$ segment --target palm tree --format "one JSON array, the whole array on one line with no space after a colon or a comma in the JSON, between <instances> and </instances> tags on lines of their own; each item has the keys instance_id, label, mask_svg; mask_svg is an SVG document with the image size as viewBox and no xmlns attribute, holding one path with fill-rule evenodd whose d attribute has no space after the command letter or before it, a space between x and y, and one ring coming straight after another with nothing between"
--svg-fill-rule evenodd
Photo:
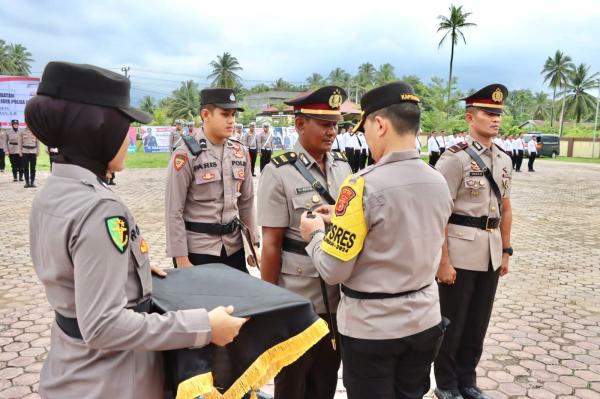
<instances>
[{"instance_id":1,"label":"palm tree","mask_svg":"<svg viewBox=\"0 0 600 399\"><path fill-rule=\"evenodd\" d=\"M331 85L343 86L347 81L350 74L348 73L343 69L339 67L337 67L329 73L327 80Z\"/></svg>"},{"instance_id":2,"label":"palm tree","mask_svg":"<svg viewBox=\"0 0 600 399\"><path fill-rule=\"evenodd\" d=\"M575 67L570 56L566 56L559 50L557 50L553 58L549 56L546 60L542 72L541 72L544 76L544 82L549 82L549 86L553 89L553 91L550 126L552 127L554 118L554 111L557 89L562 89L568 80L568 75ZM564 101L563 103L563 110L564 108Z\"/></svg>"},{"instance_id":3,"label":"palm tree","mask_svg":"<svg viewBox=\"0 0 600 399\"><path fill-rule=\"evenodd\" d=\"M598 84L597 81L598 73L588 75L590 67L582 63L570 72L568 81L565 85L565 91L562 93L565 99L568 103L568 110L574 114L576 119L576 123L580 122L582 115L586 114L595 107L596 98L587 92L585 92L596 88Z\"/></svg>"},{"instance_id":4,"label":"palm tree","mask_svg":"<svg viewBox=\"0 0 600 399\"><path fill-rule=\"evenodd\" d=\"M198 84L191 80L182 83L180 87L172 92L172 100L169 105L169 116L176 118L186 118L191 119L198 114L200 106L200 94L198 88Z\"/></svg>"},{"instance_id":5,"label":"palm tree","mask_svg":"<svg viewBox=\"0 0 600 399\"><path fill-rule=\"evenodd\" d=\"M471 13L462 11L462 6L457 7L452 4L449 9L450 11L450 16L448 17L442 15L438 16L440 23L437 32L443 31L447 31L440 41L438 47L439 49L449 36L451 39L451 52L448 85L448 103L450 104L452 75L455 45L457 45L459 41L459 37L463 39L464 44L466 45L466 40L463 33L460 29L465 27L476 26L475 23L466 22ZM448 116L449 118L450 105L448 105Z\"/></svg>"},{"instance_id":6,"label":"palm tree","mask_svg":"<svg viewBox=\"0 0 600 399\"><path fill-rule=\"evenodd\" d=\"M294 87L290 83L286 81L281 78L279 78L272 84L271 88L274 90L279 91L293 91Z\"/></svg>"},{"instance_id":7,"label":"palm tree","mask_svg":"<svg viewBox=\"0 0 600 399\"><path fill-rule=\"evenodd\" d=\"M10 49L8 45L7 46L5 41L0 39L0 74L11 75L14 73L14 66L11 59L10 54Z\"/></svg>"},{"instance_id":8,"label":"palm tree","mask_svg":"<svg viewBox=\"0 0 600 399\"><path fill-rule=\"evenodd\" d=\"M226 52L221 56L217 56L217 60L211 61L209 65L213 68L213 72L206 78L214 80L210 83L212 87L220 87L233 89L241 78L235 73L238 71L243 70L236 57L233 57L230 53Z\"/></svg>"},{"instance_id":9,"label":"palm tree","mask_svg":"<svg viewBox=\"0 0 600 399\"><path fill-rule=\"evenodd\" d=\"M534 102L531 111L533 119L538 119L545 120L548 115L548 94L542 91L540 91L534 95Z\"/></svg>"},{"instance_id":10,"label":"palm tree","mask_svg":"<svg viewBox=\"0 0 600 399\"><path fill-rule=\"evenodd\" d=\"M148 95L146 95L141 99L139 107L144 111L148 113L152 114L157 107L156 102L154 98Z\"/></svg>"},{"instance_id":11,"label":"palm tree","mask_svg":"<svg viewBox=\"0 0 600 399\"><path fill-rule=\"evenodd\" d=\"M316 89L320 87L325 85L325 80L321 75L317 73L314 73L306 79L310 89Z\"/></svg>"},{"instance_id":12,"label":"palm tree","mask_svg":"<svg viewBox=\"0 0 600 399\"><path fill-rule=\"evenodd\" d=\"M370 89L374 86L375 82L375 78L376 70L373 64L367 62L360 65L358 69L358 79L362 88L366 91Z\"/></svg>"},{"instance_id":13,"label":"palm tree","mask_svg":"<svg viewBox=\"0 0 600 399\"><path fill-rule=\"evenodd\" d=\"M30 73L30 63L34 61L31 57L32 55L25 47L20 44L11 44L9 47L9 56L13 65L15 74L21 76L28 76Z\"/></svg>"},{"instance_id":14,"label":"palm tree","mask_svg":"<svg viewBox=\"0 0 600 399\"><path fill-rule=\"evenodd\" d=\"M375 81L377 85L383 85L391 82L397 80L397 77L395 76L394 67L389 63L381 65L375 75Z\"/></svg>"}]
</instances>

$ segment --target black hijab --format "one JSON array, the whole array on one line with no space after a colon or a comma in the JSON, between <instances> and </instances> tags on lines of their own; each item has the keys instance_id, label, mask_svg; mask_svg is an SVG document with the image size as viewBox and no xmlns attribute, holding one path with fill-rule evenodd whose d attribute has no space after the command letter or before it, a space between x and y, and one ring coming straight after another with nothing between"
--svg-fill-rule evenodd
<instances>
[{"instance_id":1,"label":"black hijab","mask_svg":"<svg viewBox=\"0 0 600 399\"><path fill-rule=\"evenodd\" d=\"M103 106L86 104L42 95L37 95L28 101L25 110L25 121L35 136L49 148L53 147L58 148L59 154L53 157L53 162L78 165L91 171L105 181L108 164L118 152L127 134L132 119L117 109Z\"/></svg>"}]
</instances>

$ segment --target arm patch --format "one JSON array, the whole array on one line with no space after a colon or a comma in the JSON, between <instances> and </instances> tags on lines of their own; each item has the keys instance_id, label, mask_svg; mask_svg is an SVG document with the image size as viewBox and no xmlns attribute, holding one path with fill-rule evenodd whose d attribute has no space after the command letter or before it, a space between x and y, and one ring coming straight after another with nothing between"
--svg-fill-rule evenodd
<instances>
[{"instance_id":1,"label":"arm patch","mask_svg":"<svg viewBox=\"0 0 600 399\"><path fill-rule=\"evenodd\" d=\"M449 151L453 153L457 153L461 151L466 149L468 146L468 144L464 142L462 142L457 144L456 144L448 148Z\"/></svg>"},{"instance_id":2,"label":"arm patch","mask_svg":"<svg viewBox=\"0 0 600 399\"><path fill-rule=\"evenodd\" d=\"M355 257L361 252L367 232L366 220L364 214L363 204L364 184L364 178L360 176L356 177L348 176L342 186L334 210L331 223L331 227L326 234L321 244L321 249L326 253L342 261L347 261Z\"/></svg>"}]
</instances>

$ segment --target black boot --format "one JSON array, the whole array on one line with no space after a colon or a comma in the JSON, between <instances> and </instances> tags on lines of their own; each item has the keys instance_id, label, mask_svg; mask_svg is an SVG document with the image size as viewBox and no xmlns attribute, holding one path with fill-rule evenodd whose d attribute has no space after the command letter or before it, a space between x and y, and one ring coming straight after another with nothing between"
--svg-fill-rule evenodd
<instances>
[{"instance_id":1,"label":"black boot","mask_svg":"<svg viewBox=\"0 0 600 399\"><path fill-rule=\"evenodd\" d=\"M19 181L23 181L24 179L24 173L23 171L19 171Z\"/></svg>"},{"instance_id":2,"label":"black boot","mask_svg":"<svg viewBox=\"0 0 600 399\"><path fill-rule=\"evenodd\" d=\"M29 179L27 176L25 179L26 184L25 184L24 188L30 188L31 186L29 180Z\"/></svg>"},{"instance_id":3,"label":"black boot","mask_svg":"<svg viewBox=\"0 0 600 399\"><path fill-rule=\"evenodd\" d=\"M30 187L34 188L36 187L34 183L35 179L35 172L34 172L31 174Z\"/></svg>"}]
</instances>

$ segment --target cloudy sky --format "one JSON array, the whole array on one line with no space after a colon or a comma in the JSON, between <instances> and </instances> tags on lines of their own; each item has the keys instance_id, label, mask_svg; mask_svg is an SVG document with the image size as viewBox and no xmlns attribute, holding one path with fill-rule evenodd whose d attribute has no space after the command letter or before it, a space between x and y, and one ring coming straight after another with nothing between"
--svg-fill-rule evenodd
<instances>
[{"instance_id":1,"label":"cloudy sky","mask_svg":"<svg viewBox=\"0 0 600 399\"><path fill-rule=\"evenodd\" d=\"M193 79L205 87L210 70L208 63L226 50L237 58L244 69L240 74L248 87L258 83L270 83L278 78L302 84L312 72L325 76L338 65L354 75L361 63L370 62L377 66L387 62L393 65L398 76L413 74L428 82L432 76L447 77L450 52L450 45L437 46L442 34L436 33L439 14L448 15L449 0L423 0L414 2L386 0L353 1L260 1L108 0L86 1L62 0L0 0L0 13L2 24L0 38L12 43L21 43L31 51L35 60L32 70L38 76L48 61L61 60L94 64L118 70L123 66L129 66L136 98L148 93L158 98L166 95L183 80ZM460 43L456 50L454 69L461 89L477 88L492 82L504 83L510 88L528 88L534 91L547 90L539 74L545 59L559 49L572 57L575 62L591 65L593 71L600 71L600 0L521 0L487 1L463 0L454 2L473 14L468 18L478 26L464 29L467 45Z\"/></svg>"}]
</instances>

